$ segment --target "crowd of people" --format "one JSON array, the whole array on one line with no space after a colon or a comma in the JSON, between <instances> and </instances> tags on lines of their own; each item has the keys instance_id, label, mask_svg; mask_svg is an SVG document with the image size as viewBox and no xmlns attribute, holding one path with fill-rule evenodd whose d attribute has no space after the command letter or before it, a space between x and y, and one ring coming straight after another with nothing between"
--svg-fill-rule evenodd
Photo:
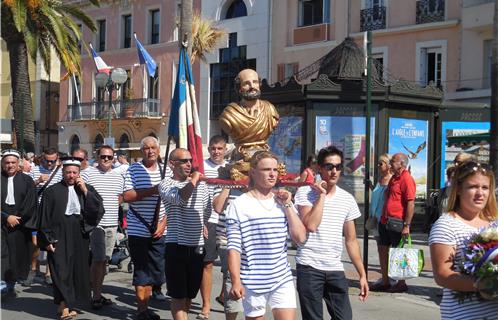
<instances>
[{"instance_id":1,"label":"crowd of people","mask_svg":"<svg viewBox=\"0 0 498 320\"><path fill-rule=\"evenodd\" d=\"M36 159L31 153L23 157L14 149L2 150L2 277L8 293L15 295L15 282L29 287L37 273L39 250L46 254L47 264L45 282L53 286L53 297L59 319L73 319L78 314L74 307L76 301L87 301L97 310L114 303L103 294L106 265L113 254L122 203L128 203L126 221L137 306L137 319L161 319L148 307L149 299L166 300L160 288L166 283L173 319L187 319L192 299L201 292L202 308L196 319L210 319L213 263L219 256L222 265L223 287L216 300L225 306L226 319L236 319L242 312L248 319L263 319L268 305L275 319L294 319L296 314L296 291L300 302L302 319L323 319L323 300L332 319L351 319L353 313L349 298L348 284L341 261L343 238L347 253L359 276L360 300L365 302L370 291L405 292L408 288L404 280L392 281L387 272L389 248L397 246L401 239L409 235L414 212L415 183L409 172L409 157L402 153L379 156L377 183L373 188L369 217L371 230L377 239L381 278L369 286L363 265L354 222L361 214L354 197L338 185L343 169L343 153L333 146L321 149L316 157L311 158L302 180L306 185L298 188L294 195L286 189L275 188L278 178L278 158L269 151L256 152L250 159L249 185L244 189L205 184L204 177L216 178L226 165L227 142L222 135L210 138L204 175L193 169L190 151L180 148L174 149L164 165L159 159L159 143L155 137L145 137L141 143L142 160L129 164L125 156L118 156L120 166L115 166L115 150L106 144L96 151L95 166L90 165L87 150L75 149L70 156L60 157L56 149L48 148ZM468 236L487 226L498 226L498 214L493 173L489 167L463 154L457 156L449 172L444 209L432 229L429 240L435 281L445 289L440 311L444 319L467 319L469 314L492 318L498 314L498 303L475 300L458 304L452 291L479 291L473 279L454 270L454 265L462 259L459 249ZM287 254L288 235L297 246L295 286Z\"/></svg>"}]
</instances>

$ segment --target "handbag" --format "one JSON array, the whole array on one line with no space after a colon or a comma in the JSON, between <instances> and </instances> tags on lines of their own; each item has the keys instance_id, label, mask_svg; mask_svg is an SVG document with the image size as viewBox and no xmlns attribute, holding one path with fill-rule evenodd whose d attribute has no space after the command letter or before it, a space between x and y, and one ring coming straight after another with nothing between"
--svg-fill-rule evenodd
<instances>
[{"instance_id":1,"label":"handbag","mask_svg":"<svg viewBox=\"0 0 498 320\"><path fill-rule=\"evenodd\" d=\"M401 233L402 230L404 226L404 220L402 219L392 217L388 217L387 220L386 229L390 231Z\"/></svg>"},{"instance_id":2,"label":"handbag","mask_svg":"<svg viewBox=\"0 0 498 320\"><path fill-rule=\"evenodd\" d=\"M424 265L424 254L422 249L416 249L412 248L412 242L410 234L407 238L408 243L405 248L405 239L402 238L397 248L390 248L389 253L388 276L396 280L403 280L418 277L423 269Z\"/></svg>"}]
</instances>

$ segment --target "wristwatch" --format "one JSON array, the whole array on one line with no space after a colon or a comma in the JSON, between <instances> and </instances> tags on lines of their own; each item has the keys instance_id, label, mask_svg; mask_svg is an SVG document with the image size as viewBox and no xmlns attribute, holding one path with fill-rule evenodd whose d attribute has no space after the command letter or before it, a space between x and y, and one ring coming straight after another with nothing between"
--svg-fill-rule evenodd
<instances>
[{"instance_id":1,"label":"wristwatch","mask_svg":"<svg viewBox=\"0 0 498 320\"><path fill-rule=\"evenodd\" d=\"M403 225L405 227L410 227L410 224L406 222L404 222Z\"/></svg>"},{"instance_id":2,"label":"wristwatch","mask_svg":"<svg viewBox=\"0 0 498 320\"><path fill-rule=\"evenodd\" d=\"M284 208L289 208L293 206L292 203L293 202L288 202L290 203L286 203L282 205Z\"/></svg>"}]
</instances>

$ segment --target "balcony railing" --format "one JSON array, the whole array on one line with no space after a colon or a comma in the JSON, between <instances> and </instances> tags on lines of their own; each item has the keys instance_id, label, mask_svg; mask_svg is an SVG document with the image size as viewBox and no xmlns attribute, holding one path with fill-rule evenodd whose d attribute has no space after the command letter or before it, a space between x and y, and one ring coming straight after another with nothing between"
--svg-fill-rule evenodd
<instances>
[{"instance_id":1,"label":"balcony railing","mask_svg":"<svg viewBox=\"0 0 498 320\"><path fill-rule=\"evenodd\" d=\"M419 0L416 4L416 23L419 24L435 22L444 21L445 17L445 0Z\"/></svg>"},{"instance_id":2,"label":"balcony railing","mask_svg":"<svg viewBox=\"0 0 498 320\"><path fill-rule=\"evenodd\" d=\"M382 29L386 28L386 6L374 6L374 7L366 9L361 10L360 20L361 26L361 31L368 31Z\"/></svg>"},{"instance_id":3,"label":"balcony railing","mask_svg":"<svg viewBox=\"0 0 498 320\"><path fill-rule=\"evenodd\" d=\"M115 119L138 118L157 117L161 117L160 108L160 100L156 99L132 99L130 100L116 100L112 101L112 118ZM91 102L87 102L74 105L68 105L66 116L66 121L95 120L104 120L108 119L108 101L95 101Z\"/></svg>"}]
</instances>

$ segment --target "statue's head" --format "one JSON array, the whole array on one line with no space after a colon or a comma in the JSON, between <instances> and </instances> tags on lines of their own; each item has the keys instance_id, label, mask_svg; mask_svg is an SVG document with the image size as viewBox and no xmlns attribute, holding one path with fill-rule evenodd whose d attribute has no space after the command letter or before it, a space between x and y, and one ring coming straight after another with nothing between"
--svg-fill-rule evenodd
<instances>
[{"instance_id":1,"label":"statue's head","mask_svg":"<svg viewBox=\"0 0 498 320\"><path fill-rule=\"evenodd\" d=\"M234 83L235 91L239 94L242 99L247 100L255 100L260 98L261 93L260 88L261 80L258 75L257 72L251 69L245 69L240 71L236 78Z\"/></svg>"}]
</instances>

